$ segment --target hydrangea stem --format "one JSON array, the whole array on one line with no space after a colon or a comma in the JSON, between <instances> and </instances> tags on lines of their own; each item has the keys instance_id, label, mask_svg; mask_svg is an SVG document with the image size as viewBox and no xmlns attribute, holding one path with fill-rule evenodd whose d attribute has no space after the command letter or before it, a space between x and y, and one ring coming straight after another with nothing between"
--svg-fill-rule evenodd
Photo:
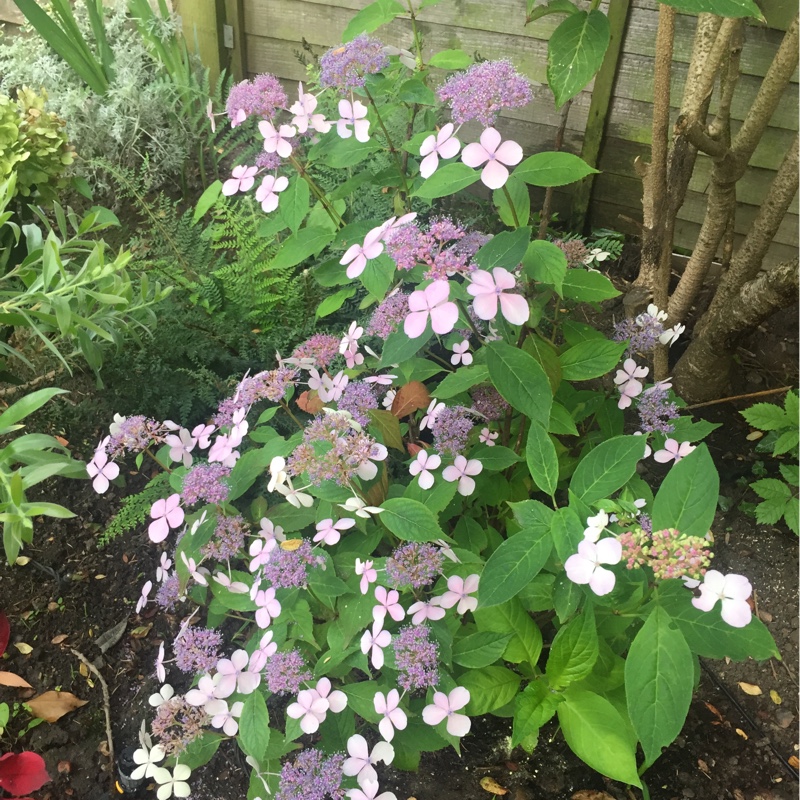
<instances>
[{"instance_id":1,"label":"hydrangea stem","mask_svg":"<svg viewBox=\"0 0 800 800\"><path fill-rule=\"evenodd\" d=\"M509 192L506 184L504 184L502 188L508 203L512 216L514 222L515 228L519 228L520 224L518 216L515 205Z\"/></svg>"},{"instance_id":2,"label":"hydrangea stem","mask_svg":"<svg viewBox=\"0 0 800 800\"><path fill-rule=\"evenodd\" d=\"M404 206L408 211L407 200L410 193L402 163L399 157L398 152L380 114L378 107L368 88L365 85L364 90L374 110L379 125L386 139L389 150L395 160L403 187L403 200Z\"/></svg>"},{"instance_id":3,"label":"hydrangea stem","mask_svg":"<svg viewBox=\"0 0 800 800\"><path fill-rule=\"evenodd\" d=\"M304 430L304 426L302 424L293 413L289 407L285 400L279 400L280 404L285 411L288 415L297 425L300 430Z\"/></svg>"},{"instance_id":4,"label":"hydrangea stem","mask_svg":"<svg viewBox=\"0 0 800 800\"><path fill-rule=\"evenodd\" d=\"M301 177L306 181L315 197L319 200L326 212L330 218L338 228L344 227L345 222L335 209L330 203L325 194L307 172L304 165L300 163L294 155L290 155L289 160Z\"/></svg>"}]
</instances>

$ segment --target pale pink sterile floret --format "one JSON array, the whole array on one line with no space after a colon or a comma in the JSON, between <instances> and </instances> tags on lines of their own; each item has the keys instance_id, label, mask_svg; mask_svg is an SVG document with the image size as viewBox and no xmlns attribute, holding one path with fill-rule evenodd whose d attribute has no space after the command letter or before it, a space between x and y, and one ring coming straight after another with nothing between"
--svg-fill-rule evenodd
<instances>
[{"instance_id":1,"label":"pale pink sterile floret","mask_svg":"<svg viewBox=\"0 0 800 800\"><path fill-rule=\"evenodd\" d=\"M479 318L486 321L495 319L498 311L498 300L502 315L510 323L516 325L522 325L529 319L530 311L527 300L520 294L509 294L508 292L516 287L516 281L513 275L507 270L501 267L494 267L492 273L482 270L476 270L469 275L471 282L467 287L467 292L474 297L473 308Z\"/></svg>"},{"instance_id":2,"label":"pale pink sterile floret","mask_svg":"<svg viewBox=\"0 0 800 800\"><path fill-rule=\"evenodd\" d=\"M250 672L261 672L269 659L274 655L277 650L277 643L272 641L273 635L273 631L267 631L261 638L258 649L254 650L250 657L250 663L248 668Z\"/></svg>"},{"instance_id":3,"label":"pale pink sterile floret","mask_svg":"<svg viewBox=\"0 0 800 800\"><path fill-rule=\"evenodd\" d=\"M363 273L368 261L377 258L384 251L384 245L381 239L383 232L379 227L368 232L362 245L357 243L350 246L341 258L339 263L347 266L346 274L348 278L352 279L357 277Z\"/></svg>"},{"instance_id":4,"label":"pale pink sterile floret","mask_svg":"<svg viewBox=\"0 0 800 800\"><path fill-rule=\"evenodd\" d=\"M378 443L374 443L371 447L368 460L361 463L355 473L363 480L368 481L376 477L378 470L377 465L373 462L385 460L388 456L388 449L382 444Z\"/></svg>"},{"instance_id":5,"label":"pale pink sterile floret","mask_svg":"<svg viewBox=\"0 0 800 800\"><path fill-rule=\"evenodd\" d=\"M217 665L217 674L221 676L216 696L224 699L237 691L242 694L251 694L258 686L261 680L259 673L246 671L250 656L244 649L238 649L232 654L230 659L220 659Z\"/></svg>"},{"instance_id":6,"label":"pale pink sterile floret","mask_svg":"<svg viewBox=\"0 0 800 800\"><path fill-rule=\"evenodd\" d=\"M373 618L375 623L382 625L387 614L396 622L401 621L405 616L405 611L399 601L399 592L395 590L388 590L382 586L377 586L375 590L375 596L378 604L373 607Z\"/></svg>"},{"instance_id":7,"label":"pale pink sterile floret","mask_svg":"<svg viewBox=\"0 0 800 800\"><path fill-rule=\"evenodd\" d=\"M453 123L446 123L436 134L432 134L423 141L420 147L420 155L423 159L420 165L420 175L427 180L438 168L439 158L448 159L457 155L461 146L460 142L454 135L454 127Z\"/></svg>"},{"instance_id":8,"label":"pale pink sterile floret","mask_svg":"<svg viewBox=\"0 0 800 800\"><path fill-rule=\"evenodd\" d=\"M236 581L232 580L231 576L217 570L213 577L214 581L227 589L232 593L237 594L249 594L250 587L245 583L241 581Z\"/></svg>"},{"instance_id":9,"label":"pale pink sterile floret","mask_svg":"<svg viewBox=\"0 0 800 800\"><path fill-rule=\"evenodd\" d=\"M268 153L275 153L282 158L288 158L292 152L292 145L289 140L296 135L296 129L290 125L282 125L277 130L273 124L266 120L262 120L258 126L261 133L264 138L264 150Z\"/></svg>"},{"instance_id":10,"label":"pale pink sterile floret","mask_svg":"<svg viewBox=\"0 0 800 800\"><path fill-rule=\"evenodd\" d=\"M208 584L206 576L208 572L205 568L201 568L194 558L190 557L187 557L185 551L181 551L181 559L186 567L191 577L199 584L206 587Z\"/></svg>"},{"instance_id":11,"label":"pale pink sterile floret","mask_svg":"<svg viewBox=\"0 0 800 800\"><path fill-rule=\"evenodd\" d=\"M150 515L153 519L148 528L148 534L151 541L158 543L166 539L170 530L179 527L184 521L184 511L180 506L180 496L177 492L164 499L163 497L154 502L151 508Z\"/></svg>"},{"instance_id":12,"label":"pale pink sterile floret","mask_svg":"<svg viewBox=\"0 0 800 800\"><path fill-rule=\"evenodd\" d=\"M660 463L667 463L674 460L675 464L697 448L688 441L680 443L675 439L667 438L664 444L664 449L656 451L653 455L654 460Z\"/></svg>"},{"instance_id":13,"label":"pale pink sterile floret","mask_svg":"<svg viewBox=\"0 0 800 800\"><path fill-rule=\"evenodd\" d=\"M568 578L574 583L584 585L588 584L593 592L599 596L606 595L613 590L616 578L613 572L604 568L601 564L614 565L620 562L622 555L622 546L616 538L606 538L596 542L585 539L578 544L578 553L570 556L565 563L565 570Z\"/></svg>"},{"instance_id":14,"label":"pale pink sterile floret","mask_svg":"<svg viewBox=\"0 0 800 800\"><path fill-rule=\"evenodd\" d=\"M337 134L342 138L349 138L355 133L356 140L363 143L369 141L369 122L366 118L368 108L358 100L351 101L341 99L338 106L340 119L336 121ZM354 130L349 130L351 125Z\"/></svg>"},{"instance_id":15,"label":"pale pink sterile floret","mask_svg":"<svg viewBox=\"0 0 800 800\"><path fill-rule=\"evenodd\" d=\"M255 182L255 177L258 171L257 166L238 165L233 168L231 177L223 183L222 194L226 196L231 196L239 192L246 192L250 190Z\"/></svg>"},{"instance_id":16,"label":"pale pink sterile floret","mask_svg":"<svg viewBox=\"0 0 800 800\"><path fill-rule=\"evenodd\" d=\"M164 440L166 445L170 446L169 455L170 459L174 462L182 462L185 467L190 467L194 461L191 452L198 442L186 428L180 428L178 434L170 434L166 436Z\"/></svg>"},{"instance_id":17,"label":"pale pink sterile floret","mask_svg":"<svg viewBox=\"0 0 800 800\"><path fill-rule=\"evenodd\" d=\"M170 574L169 570L172 566L173 562L168 556L166 552L162 552L159 564L156 571L156 580L159 582L164 582L169 578Z\"/></svg>"},{"instance_id":18,"label":"pale pink sterile floret","mask_svg":"<svg viewBox=\"0 0 800 800\"><path fill-rule=\"evenodd\" d=\"M373 702L376 713L382 715L379 725L379 732L388 743L393 739L395 729L404 730L407 726L407 714L399 707L400 697L398 689L392 689L388 693L376 692Z\"/></svg>"},{"instance_id":19,"label":"pale pink sterile floret","mask_svg":"<svg viewBox=\"0 0 800 800\"><path fill-rule=\"evenodd\" d=\"M700 610L707 612L712 610L718 601L721 601L721 615L723 620L732 627L741 628L749 624L752 616L751 608L747 601L752 593L752 586L747 578L741 575L733 574L724 575L716 570L708 570L705 574L703 583L699 587L701 595L692 600L693 605Z\"/></svg>"},{"instance_id":20,"label":"pale pink sterile floret","mask_svg":"<svg viewBox=\"0 0 800 800\"><path fill-rule=\"evenodd\" d=\"M347 695L343 692L339 690L332 690L332 684L328 678L324 677L317 682L316 690L319 695L328 702L329 710L334 713L338 713L344 710L347 705Z\"/></svg>"},{"instance_id":21,"label":"pale pink sterile floret","mask_svg":"<svg viewBox=\"0 0 800 800\"><path fill-rule=\"evenodd\" d=\"M302 82L299 85L299 99L288 109L294 116L291 123L297 128L298 133L306 133L309 127L320 133L327 133L331 127L331 123L326 120L323 114L315 112L318 102L316 97L309 93L304 93Z\"/></svg>"},{"instance_id":22,"label":"pale pink sterile floret","mask_svg":"<svg viewBox=\"0 0 800 800\"><path fill-rule=\"evenodd\" d=\"M341 532L352 528L356 523L354 519L348 518L344 518L334 523L332 518L327 518L316 524L317 533L313 538L313 542L321 542L329 546L335 545L341 539Z\"/></svg>"},{"instance_id":23,"label":"pale pink sterile floret","mask_svg":"<svg viewBox=\"0 0 800 800\"><path fill-rule=\"evenodd\" d=\"M388 646L391 642L392 637L389 631L381 629L381 623L375 622L371 630L367 629L362 636L360 644L362 653L366 654L370 654L370 659L372 664L375 669L381 669L384 664L384 656L383 649Z\"/></svg>"},{"instance_id":24,"label":"pale pink sterile floret","mask_svg":"<svg viewBox=\"0 0 800 800\"><path fill-rule=\"evenodd\" d=\"M238 723L236 718L241 717L244 703L240 701L234 702L232 706L228 707L227 701L223 699L214 699L205 704L204 710L212 717L211 722L212 727L221 728L226 735L232 737L236 735L238 731Z\"/></svg>"},{"instance_id":25,"label":"pale pink sterile floret","mask_svg":"<svg viewBox=\"0 0 800 800\"><path fill-rule=\"evenodd\" d=\"M204 707L209 701L220 698L217 692L221 678L216 675L212 677L210 674L205 674L199 678L197 687L189 690L185 695L185 700L189 705L197 707Z\"/></svg>"},{"instance_id":26,"label":"pale pink sterile floret","mask_svg":"<svg viewBox=\"0 0 800 800\"><path fill-rule=\"evenodd\" d=\"M344 762L342 768L343 775L355 777L360 785L365 781L377 781L377 773L374 767L377 763L382 762L387 765L391 764L394 758L394 747L386 741L377 742L370 753L369 746L365 738L356 733L347 740L347 749L349 756Z\"/></svg>"},{"instance_id":27,"label":"pale pink sterile floret","mask_svg":"<svg viewBox=\"0 0 800 800\"><path fill-rule=\"evenodd\" d=\"M280 615L281 611L281 604L276 598L276 593L274 587L268 587L265 591L258 588L258 583L254 583L255 592L251 591L251 597L258 607L255 613L255 619L259 628L264 629L268 628L272 621Z\"/></svg>"},{"instance_id":28,"label":"pale pink sterile floret","mask_svg":"<svg viewBox=\"0 0 800 800\"><path fill-rule=\"evenodd\" d=\"M465 687L456 687L447 694L440 692L435 692L432 704L425 706L422 713L423 720L427 725L435 726L447 719L446 728L448 733L453 736L463 737L470 731L471 722L468 716L456 713L470 702L470 693Z\"/></svg>"},{"instance_id":29,"label":"pale pink sterile floret","mask_svg":"<svg viewBox=\"0 0 800 800\"><path fill-rule=\"evenodd\" d=\"M165 650L164 642L162 641L159 646L155 666L156 675L160 683L164 683L166 680L166 671L164 666Z\"/></svg>"},{"instance_id":30,"label":"pale pink sterile floret","mask_svg":"<svg viewBox=\"0 0 800 800\"><path fill-rule=\"evenodd\" d=\"M354 320L350 325L348 330L344 335L340 343L339 349L339 353L343 354L349 350L357 348L359 339L364 335L364 328L358 325Z\"/></svg>"},{"instance_id":31,"label":"pale pink sterile floret","mask_svg":"<svg viewBox=\"0 0 800 800\"><path fill-rule=\"evenodd\" d=\"M643 386L639 378L645 377L649 371L649 367L639 367L632 358L627 358L623 364L623 368L617 371L614 381L620 391L621 396L618 402L618 408L623 409L630 407L633 398L639 395L643 390Z\"/></svg>"},{"instance_id":32,"label":"pale pink sterile floret","mask_svg":"<svg viewBox=\"0 0 800 800\"><path fill-rule=\"evenodd\" d=\"M489 447L495 446L496 443L495 440L500 437L498 432L492 432L488 427L484 427L481 431L479 435L479 442L484 444Z\"/></svg>"},{"instance_id":33,"label":"pale pink sterile floret","mask_svg":"<svg viewBox=\"0 0 800 800\"><path fill-rule=\"evenodd\" d=\"M446 334L453 330L458 320L458 308L455 302L449 300L450 292L449 282L445 280L435 280L424 289L412 292L409 296L408 301L410 312L404 321L404 331L409 338L417 338L424 333L429 318L434 332L440 335Z\"/></svg>"},{"instance_id":34,"label":"pale pink sterile floret","mask_svg":"<svg viewBox=\"0 0 800 800\"><path fill-rule=\"evenodd\" d=\"M92 460L87 464L86 469L89 476L92 480L93 489L99 494L105 493L108 489L111 481L118 477L120 470L119 466L112 461L109 461L108 457L104 450L98 448Z\"/></svg>"},{"instance_id":35,"label":"pale pink sterile floret","mask_svg":"<svg viewBox=\"0 0 800 800\"><path fill-rule=\"evenodd\" d=\"M141 612L141 611L147 604L149 595L153 587L152 581L148 580L142 587L140 595L135 609L137 614Z\"/></svg>"},{"instance_id":36,"label":"pale pink sterile floret","mask_svg":"<svg viewBox=\"0 0 800 800\"><path fill-rule=\"evenodd\" d=\"M469 350L469 341L466 339L459 343L455 343L452 348L453 354L450 359L451 363L455 366L462 364L465 366L469 366L473 361L473 357Z\"/></svg>"},{"instance_id":37,"label":"pale pink sterile floret","mask_svg":"<svg viewBox=\"0 0 800 800\"><path fill-rule=\"evenodd\" d=\"M586 521L587 526L584 530L584 538L596 543L609 523L609 516L606 512L601 510L598 514L592 517L588 517Z\"/></svg>"},{"instance_id":38,"label":"pale pink sterile floret","mask_svg":"<svg viewBox=\"0 0 800 800\"><path fill-rule=\"evenodd\" d=\"M477 608L478 602L477 598L470 596L478 591L479 575L471 574L465 579L455 575L448 578L447 583L448 590L436 599L439 606L449 609L457 604L457 614L464 614L468 611L473 611Z\"/></svg>"},{"instance_id":39,"label":"pale pink sterile floret","mask_svg":"<svg viewBox=\"0 0 800 800\"><path fill-rule=\"evenodd\" d=\"M435 621L444 618L446 611L438 603L439 598L433 598L430 602L418 601L411 605L408 610L413 625L418 625L427 620Z\"/></svg>"},{"instance_id":40,"label":"pale pink sterile floret","mask_svg":"<svg viewBox=\"0 0 800 800\"><path fill-rule=\"evenodd\" d=\"M377 572L373 567L373 560L362 561L356 557L355 566L355 574L361 576L360 589L362 595L366 594L369 590L369 585L377 580Z\"/></svg>"},{"instance_id":41,"label":"pale pink sterile floret","mask_svg":"<svg viewBox=\"0 0 800 800\"><path fill-rule=\"evenodd\" d=\"M481 180L489 189L498 189L505 185L509 176L508 166L515 166L522 160L523 151L520 145L512 140L502 141L501 134L495 129L490 127L484 130L480 137L480 141L466 145L462 152L461 159L467 165L474 168L486 164L481 173Z\"/></svg>"},{"instance_id":42,"label":"pale pink sterile floret","mask_svg":"<svg viewBox=\"0 0 800 800\"><path fill-rule=\"evenodd\" d=\"M351 800L397 800L396 796L393 792L387 791L379 793L380 787L378 780L360 779L359 787L347 790L345 794Z\"/></svg>"},{"instance_id":43,"label":"pale pink sterile floret","mask_svg":"<svg viewBox=\"0 0 800 800\"><path fill-rule=\"evenodd\" d=\"M440 467L441 463L441 456L437 454L431 454L424 449L419 451L415 459L409 466L409 471L412 476L419 476L418 481L420 488L427 490L431 488L434 484L434 476L432 472Z\"/></svg>"},{"instance_id":44,"label":"pale pink sterile floret","mask_svg":"<svg viewBox=\"0 0 800 800\"><path fill-rule=\"evenodd\" d=\"M442 474L445 481L451 482L458 481L457 492L463 496L469 496L475 491L475 482L472 477L481 473L483 469L483 464L477 459L468 460L462 455L456 456L453 464L445 468Z\"/></svg>"},{"instance_id":45,"label":"pale pink sterile floret","mask_svg":"<svg viewBox=\"0 0 800 800\"><path fill-rule=\"evenodd\" d=\"M272 175L266 175L256 192L256 200L261 203L262 209L265 213L269 213L277 208L279 204L279 198L278 194L283 191L288 187L288 178L285 176L276 177Z\"/></svg>"},{"instance_id":46,"label":"pale pink sterile floret","mask_svg":"<svg viewBox=\"0 0 800 800\"><path fill-rule=\"evenodd\" d=\"M286 710L286 714L291 718L300 720L300 726L305 734L314 734L326 717L329 705L327 700L321 696L315 689L306 689L300 691L297 696L297 701L289 705Z\"/></svg>"},{"instance_id":47,"label":"pale pink sterile floret","mask_svg":"<svg viewBox=\"0 0 800 800\"><path fill-rule=\"evenodd\" d=\"M207 449L210 445L210 437L215 430L215 426L208 424L200 424L191 430L192 437L196 439L200 448L203 449Z\"/></svg>"},{"instance_id":48,"label":"pale pink sterile floret","mask_svg":"<svg viewBox=\"0 0 800 800\"><path fill-rule=\"evenodd\" d=\"M420 431L425 430L425 428L432 428L439 413L446 407L445 403L435 400L432 400L420 422Z\"/></svg>"}]
</instances>

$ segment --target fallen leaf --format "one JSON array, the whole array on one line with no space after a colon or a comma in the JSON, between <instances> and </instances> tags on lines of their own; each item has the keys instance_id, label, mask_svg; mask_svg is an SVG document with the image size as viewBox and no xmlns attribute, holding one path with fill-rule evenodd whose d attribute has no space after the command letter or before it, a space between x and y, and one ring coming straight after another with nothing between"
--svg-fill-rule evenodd
<instances>
[{"instance_id":1,"label":"fallen leaf","mask_svg":"<svg viewBox=\"0 0 800 800\"><path fill-rule=\"evenodd\" d=\"M60 634L51 639L51 644L57 645L62 643L68 638L69 634Z\"/></svg>"},{"instance_id":2,"label":"fallen leaf","mask_svg":"<svg viewBox=\"0 0 800 800\"><path fill-rule=\"evenodd\" d=\"M24 556L20 556L15 560L15 565L20 566L24 566L30 563L31 558Z\"/></svg>"},{"instance_id":3,"label":"fallen leaf","mask_svg":"<svg viewBox=\"0 0 800 800\"><path fill-rule=\"evenodd\" d=\"M130 634L133 638L145 638L153 627L153 623L149 623L146 625L137 627L132 630Z\"/></svg>"},{"instance_id":4,"label":"fallen leaf","mask_svg":"<svg viewBox=\"0 0 800 800\"><path fill-rule=\"evenodd\" d=\"M784 729L788 728L794 720L794 714L784 709L776 711L776 719L779 726Z\"/></svg>"},{"instance_id":5,"label":"fallen leaf","mask_svg":"<svg viewBox=\"0 0 800 800\"><path fill-rule=\"evenodd\" d=\"M790 765L795 769L800 768L800 759L795 755L791 755L788 760Z\"/></svg>"},{"instance_id":6,"label":"fallen leaf","mask_svg":"<svg viewBox=\"0 0 800 800\"><path fill-rule=\"evenodd\" d=\"M738 789L734 789L734 796L735 800L745 800L745 797L743 793Z\"/></svg>"},{"instance_id":7,"label":"fallen leaf","mask_svg":"<svg viewBox=\"0 0 800 800\"><path fill-rule=\"evenodd\" d=\"M418 410L426 408L430 403L431 398L425 385L419 381L412 381L399 389L396 394L392 404L391 411L396 417L401 418L409 415Z\"/></svg>"},{"instance_id":8,"label":"fallen leaf","mask_svg":"<svg viewBox=\"0 0 800 800\"><path fill-rule=\"evenodd\" d=\"M85 705L88 701L79 699L70 692L48 691L28 701L27 704L34 716L51 723L56 721L69 712Z\"/></svg>"},{"instance_id":9,"label":"fallen leaf","mask_svg":"<svg viewBox=\"0 0 800 800\"><path fill-rule=\"evenodd\" d=\"M32 688L30 684L22 678L14 673L4 671L0 671L0 685L11 687L28 688Z\"/></svg>"},{"instance_id":10,"label":"fallen leaf","mask_svg":"<svg viewBox=\"0 0 800 800\"><path fill-rule=\"evenodd\" d=\"M704 704L708 709L719 721L715 724L720 724L724 722L724 718L717 708L710 703L704 701Z\"/></svg>"},{"instance_id":11,"label":"fallen leaf","mask_svg":"<svg viewBox=\"0 0 800 800\"><path fill-rule=\"evenodd\" d=\"M24 655L27 655L31 653L33 649L29 644L22 642L18 643L15 643L14 646L18 651Z\"/></svg>"},{"instance_id":12,"label":"fallen leaf","mask_svg":"<svg viewBox=\"0 0 800 800\"><path fill-rule=\"evenodd\" d=\"M51 780L45 768L44 760L38 754L28 751L19 753L7 753L0 757L0 787L15 796L27 794L37 790Z\"/></svg>"},{"instance_id":13,"label":"fallen leaf","mask_svg":"<svg viewBox=\"0 0 800 800\"><path fill-rule=\"evenodd\" d=\"M10 635L10 626L6 614L2 611L0 611L0 656L4 653L7 647Z\"/></svg>"},{"instance_id":14,"label":"fallen leaf","mask_svg":"<svg viewBox=\"0 0 800 800\"><path fill-rule=\"evenodd\" d=\"M748 740L749 738L747 734L741 729L740 728L736 728L735 730L737 734L741 736L743 739Z\"/></svg>"},{"instance_id":15,"label":"fallen leaf","mask_svg":"<svg viewBox=\"0 0 800 800\"><path fill-rule=\"evenodd\" d=\"M764 433L761 431L753 431L747 435L746 438L749 441L755 441L763 437Z\"/></svg>"},{"instance_id":16,"label":"fallen leaf","mask_svg":"<svg viewBox=\"0 0 800 800\"><path fill-rule=\"evenodd\" d=\"M105 653L116 644L120 641L127 627L127 619L125 619L110 629L104 632L98 636L95 642L101 653Z\"/></svg>"},{"instance_id":17,"label":"fallen leaf","mask_svg":"<svg viewBox=\"0 0 800 800\"><path fill-rule=\"evenodd\" d=\"M292 539L288 539L280 543L280 549L291 552L299 549L302 545L304 540L301 538L294 538Z\"/></svg>"},{"instance_id":18,"label":"fallen leaf","mask_svg":"<svg viewBox=\"0 0 800 800\"><path fill-rule=\"evenodd\" d=\"M60 760L57 765L57 770L59 774L67 774L71 773L72 769L72 765L70 761L66 760Z\"/></svg>"},{"instance_id":19,"label":"fallen leaf","mask_svg":"<svg viewBox=\"0 0 800 800\"><path fill-rule=\"evenodd\" d=\"M741 690L747 694L751 696L759 696L763 693L760 687L756 685L743 682L739 682L738 685Z\"/></svg>"},{"instance_id":20,"label":"fallen leaf","mask_svg":"<svg viewBox=\"0 0 800 800\"><path fill-rule=\"evenodd\" d=\"M94 576L96 580L101 580L106 578L107 576L104 574L99 574Z\"/></svg>"},{"instance_id":21,"label":"fallen leaf","mask_svg":"<svg viewBox=\"0 0 800 800\"><path fill-rule=\"evenodd\" d=\"M79 671L80 673L83 677L87 677L89 674L89 670L87 666L83 663L82 662L79 666Z\"/></svg>"},{"instance_id":22,"label":"fallen leaf","mask_svg":"<svg viewBox=\"0 0 800 800\"><path fill-rule=\"evenodd\" d=\"M65 438L61 436L57 435L54 437L63 447L67 447L69 445L69 441Z\"/></svg>"},{"instance_id":23,"label":"fallen leaf","mask_svg":"<svg viewBox=\"0 0 800 800\"><path fill-rule=\"evenodd\" d=\"M698 759L698 767L704 774L708 774L709 773L709 769L707 764L704 760L700 759Z\"/></svg>"},{"instance_id":24,"label":"fallen leaf","mask_svg":"<svg viewBox=\"0 0 800 800\"><path fill-rule=\"evenodd\" d=\"M502 796L507 794L508 790L503 787L492 777L486 776L480 780L480 784L483 789L488 792L495 795Z\"/></svg>"},{"instance_id":25,"label":"fallen leaf","mask_svg":"<svg viewBox=\"0 0 800 800\"><path fill-rule=\"evenodd\" d=\"M59 605L57 602L51 601L50 603L49 601L47 608L49 612L54 612L58 610L59 610Z\"/></svg>"},{"instance_id":26,"label":"fallen leaf","mask_svg":"<svg viewBox=\"0 0 800 800\"><path fill-rule=\"evenodd\" d=\"M302 410L311 414L316 414L320 412L324 406L324 404L320 399L316 391L310 391L306 390L299 395L296 401L297 406Z\"/></svg>"},{"instance_id":27,"label":"fallen leaf","mask_svg":"<svg viewBox=\"0 0 800 800\"><path fill-rule=\"evenodd\" d=\"M580 790L572 795L571 800L614 800L614 798L606 792L597 790L583 789L585 790Z\"/></svg>"},{"instance_id":28,"label":"fallen leaf","mask_svg":"<svg viewBox=\"0 0 800 800\"><path fill-rule=\"evenodd\" d=\"M776 690L772 689L774 690L770 690L770 698L774 704L779 705L782 703L782 699Z\"/></svg>"}]
</instances>

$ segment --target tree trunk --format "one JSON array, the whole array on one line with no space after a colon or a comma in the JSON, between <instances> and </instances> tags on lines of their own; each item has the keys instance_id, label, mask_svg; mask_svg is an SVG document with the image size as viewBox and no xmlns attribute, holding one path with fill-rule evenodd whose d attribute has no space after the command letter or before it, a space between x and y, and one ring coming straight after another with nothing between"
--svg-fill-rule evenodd
<instances>
[{"instance_id":1,"label":"tree trunk","mask_svg":"<svg viewBox=\"0 0 800 800\"><path fill-rule=\"evenodd\" d=\"M712 400L724 395L728 388L736 349L744 337L751 333L775 311L797 302L798 282L798 257L783 263L768 271L761 273L743 285L726 306L723 313L717 315L698 337L693 340L673 371L675 391L690 404Z\"/></svg>"}]
</instances>

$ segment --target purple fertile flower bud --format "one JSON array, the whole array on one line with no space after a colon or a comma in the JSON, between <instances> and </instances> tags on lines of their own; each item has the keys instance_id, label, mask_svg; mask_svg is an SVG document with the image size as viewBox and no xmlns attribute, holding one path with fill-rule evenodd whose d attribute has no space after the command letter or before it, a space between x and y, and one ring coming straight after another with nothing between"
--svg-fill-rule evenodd
<instances>
[{"instance_id":1,"label":"purple fertile flower bud","mask_svg":"<svg viewBox=\"0 0 800 800\"><path fill-rule=\"evenodd\" d=\"M444 559L443 555L438 547L428 543L409 542L397 548L387 560L386 565L386 574L394 588L404 587L421 588L430 584L437 578L440 573Z\"/></svg>"},{"instance_id":2,"label":"purple fertile flower bud","mask_svg":"<svg viewBox=\"0 0 800 800\"><path fill-rule=\"evenodd\" d=\"M320 86L337 88L343 95L355 88L364 86L366 75L381 72L389 63L389 58L385 52L383 43L363 33L348 43L331 49L320 58Z\"/></svg>"},{"instance_id":3,"label":"purple fertile flower bud","mask_svg":"<svg viewBox=\"0 0 800 800\"><path fill-rule=\"evenodd\" d=\"M345 760L344 754L337 754L327 757L320 751L315 749L309 749L300 753L294 761L285 763L282 768L275 800L342 800L346 793L341 787L343 776L342 768Z\"/></svg>"},{"instance_id":4,"label":"purple fertile flower bud","mask_svg":"<svg viewBox=\"0 0 800 800\"><path fill-rule=\"evenodd\" d=\"M435 686L439 681L438 666L438 645L431 637L431 630L426 624L407 626L401 629L392 642L398 673L398 684L407 691L411 691Z\"/></svg>"},{"instance_id":5,"label":"purple fertile flower bud","mask_svg":"<svg viewBox=\"0 0 800 800\"><path fill-rule=\"evenodd\" d=\"M194 505L199 502L218 504L224 503L227 499L229 492L229 487L224 479L230 475L230 468L217 463L213 464L199 464L184 475L181 493L182 501L188 506Z\"/></svg>"},{"instance_id":6,"label":"purple fertile flower bud","mask_svg":"<svg viewBox=\"0 0 800 800\"><path fill-rule=\"evenodd\" d=\"M306 665L299 650L294 649L286 652L277 652L268 660L264 668L264 677L269 691L275 694L296 694L304 682L311 680L312 674Z\"/></svg>"},{"instance_id":7,"label":"purple fertile flower bud","mask_svg":"<svg viewBox=\"0 0 800 800\"><path fill-rule=\"evenodd\" d=\"M173 647L178 668L186 673L208 672L215 668L220 656L219 649L222 644L222 636L218 631L189 625L174 643Z\"/></svg>"}]
</instances>

